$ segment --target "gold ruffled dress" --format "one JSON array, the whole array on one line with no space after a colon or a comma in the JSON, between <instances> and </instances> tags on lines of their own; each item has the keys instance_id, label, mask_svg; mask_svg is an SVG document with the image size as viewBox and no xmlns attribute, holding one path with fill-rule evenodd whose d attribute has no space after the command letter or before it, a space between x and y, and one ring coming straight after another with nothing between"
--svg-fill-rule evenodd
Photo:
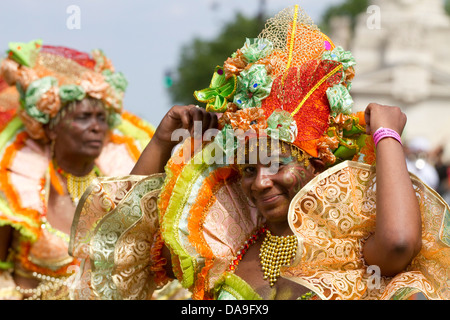
<instances>
[{"instance_id":1,"label":"gold ruffled dress","mask_svg":"<svg viewBox=\"0 0 450 320\"><path fill-rule=\"evenodd\" d=\"M173 272L181 284L192 292L193 299L262 299L243 279L229 271L229 266L241 246L263 222L261 218L242 193L239 182L239 172L230 166L208 165L199 151L189 162L180 164L175 155L167 164L166 173L147 177L104 178L86 194L78 210L71 237L71 253L82 261L80 271L73 277L72 292L75 299L101 298L106 299L150 299L154 290L167 282L163 268L165 262L160 255L163 242L171 251ZM419 291L429 299L449 299L450 259L450 208L439 195L411 174L422 214L422 249L405 270L394 277L379 277L375 266L367 266L362 255L362 244L374 230L376 215L376 182L375 167L352 161L346 161L329 169L316 177L301 190L292 201L288 217L291 228L298 239L299 245L293 265L282 269L281 276L308 288L320 299L406 299ZM182 150L177 156L182 157Z\"/></svg>"}]
</instances>

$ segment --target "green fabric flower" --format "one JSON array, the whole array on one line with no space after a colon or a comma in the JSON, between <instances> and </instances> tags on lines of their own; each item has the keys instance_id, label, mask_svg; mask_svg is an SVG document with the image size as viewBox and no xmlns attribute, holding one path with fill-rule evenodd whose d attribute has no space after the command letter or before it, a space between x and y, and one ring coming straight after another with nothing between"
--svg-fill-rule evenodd
<instances>
[{"instance_id":1,"label":"green fabric flower","mask_svg":"<svg viewBox=\"0 0 450 320\"><path fill-rule=\"evenodd\" d=\"M336 61L342 63L345 72L349 67L353 67L356 65L356 61L350 51L346 51L340 46L337 47L331 51L325 51L322 55L322 60L329 60Z\"/></svg>"},{"instance_id":2,"label":"green fabric flower","mask_svg":"<svg viewBox=\"0 0 450 320\"><path fill-rule=\"evenodd\" d=\"M103 76L105 77L105 81L113 88L117 91L120 92L125 92L128 85L128 82L122 72L118 72L114 73L110 70L108 69L102 72Z\"/></svg>"},{"instance_id":3,"label":"green fabric flower","mask_svg":"<svg viewBox=\"0 0 450 320\"><path fill-rule=\"evenodd\" d=\"M42 39L34 40L28 43L10 42L9 47L8 53L9 57L18 63L25 66L30 68L34 67L38 54L42 46Z\"/></svg>"},{"instance_id":4,"label":"green fabric flower","mask_svg":"<svg viewBox=\"0 0 450 320\"><path fill-rule=\"evenodd\" d=\"M217 135L214 140L214 141L227 155L230 154L234 154L234 151L237 149L238 145L237 140L235 136L233 128L230 124L226 124L223 128Z\"/></svg>"},{"instance_id":5,"label":"green fabric flower","mask_svg":"<svg viewBox=\"0 0 450 320\"><path fill-rule=\"evenodd\" d=\"M29 115L41 123L46 124L49 122L49 115L39 110L36 106L42 95L49 90L52 86L58 86L58 81L56 78L48 76L34 81L30 84L25 93L25 96L23 100L23 106L28 114Z\"/></svg>"},{"instance_id":6,"label":"green fabric flower","mask_svg":"<svg viewBox=\"0 0 450 320\"><path fill-rule=\"evenodd\" d=\"M268 135L273 138L277 138L277 137L281 140L291 143L294 141L298 133L298 131L296 123L292 116L289 112L282 110L275 110L269 117L267 121L268 126L267 131Z\"/></svg>"},{"instance_id":7,"label":"green fabric flower","mask_svg":"<svg viewBox=\"0 0 450 320\"><path fill-rule=\"evenodd\" d=\"M273 46L272 42L266 39L254 38L252 39L246 38L246 41L244 45L241 49L242 54L246 59L249 64L255 62L272 54L273 50Z\"/></svg>"},{"instance_id":8,"label":"green fabric flower","mask_svg":"<svg viewBox=\"0 0 450 320\"><path fill-rule=\"evenodd\" d=\"M267 75L266 69L264 65L256 64L251 66L249 70L242 71L238 78L236 94L234 98L234 102L240 109L257 107L261 107L262 100L269 96L272 86L273 81L271 77Z\"/></svg>"},{"instance_id":9,"label":"green fabric flower","mask_svg":"<svg viewBox=\"0 0 450 320\"><path fill-rule=\"evenodd\" d=\"M77 85L72 84L70 85L62 85L59 89L59 95L62 102L63 102L76 101L74 100L80 101L84 99L86 95L85 91L82 87Z\"/></svg>"},{"instance_id":10,"label":"green fabric flower","mask_svg":"<svg viewBox=\"0 0 450 320\"><path fill-rule=\"evenodd\" d=\"M347 115L352 112L353 105L354 103L352 98L348 90L345 86L341 84L337 84L332 87L328 88L326 92L330 106L331 114L334 118L337 114L342 113Z\"/></svg>"},{"instance_id":11,"label":"green fabric flower","mask_svg":"<svg viewBox=\"0 0 450 320\"><path fill-rule=\"evenodd\" d=\"M232 98L236 91L236 76L234 75L228 79L226 79L224 69L218 66L215 69L209 88L204 89L200 90L194 92L194 97L200 102L207 103L206 107L206 111L211 112L224 113L227 109L228 101Z\"/></svg>"}]
</instances>

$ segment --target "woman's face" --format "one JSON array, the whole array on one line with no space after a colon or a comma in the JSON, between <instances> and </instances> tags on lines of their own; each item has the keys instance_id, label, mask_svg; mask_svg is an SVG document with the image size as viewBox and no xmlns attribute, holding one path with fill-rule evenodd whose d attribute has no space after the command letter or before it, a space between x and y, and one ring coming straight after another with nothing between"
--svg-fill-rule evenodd
<instances>
[{"instance_id":1,"label":"woman's face","mask_svg":"<svg viewBox=\"0 0 450 320\"><path fill-rule=\"evenodd\" d=\"M97 158L101 153L109 127L107 121L107 113L101 102L91 99L86 99L77 102L72 110L68 111L54 128L51 133L55 142L54 149L55 155L78 158L82 157L92 159Z\"/></svg>"},{"instance_id":2,"label":"woman's face","mask_svg":"<svg viewBox=\"0 0 450 320\"><path fill-rule=\"evenodd\" d=\"M242 174L241 184L245 194L253 203L268 222L281 222L286 221L289 207L291 201L301 188L306 184L316 175L312 165L305 167L303 162L299 162L291 156L290 151L288 151L279 155L277 164L279 169L275 172L269 168L273 163L266 165L258 164L248 164L240 165Z\"/></svg>"}]
</instances>

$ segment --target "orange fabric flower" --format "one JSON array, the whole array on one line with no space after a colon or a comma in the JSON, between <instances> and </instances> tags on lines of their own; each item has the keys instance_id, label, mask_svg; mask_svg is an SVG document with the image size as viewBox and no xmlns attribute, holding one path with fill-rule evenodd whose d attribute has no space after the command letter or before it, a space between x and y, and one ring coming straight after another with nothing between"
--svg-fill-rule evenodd
<instances>
[{"instance_id":1,"label":"orange fabric flower","mask_svg":"<svg viewBox=\"0 0 450 320\"><path fill-rule=\"evenodd\" d=\"M30 116L29 116L25 110L22 109L18 111L18 115L24 124L27 130L27 132L31 138L36 140L41 139L46 139L45 131L44 130L42 124Z\"/></svg>"},{"instance_id":2,"label":"orange fabric flower","mask_svg":"<svg viewBox=\"0 0 450 320\"><path fill-rule=\"evenodd\" d=\"M30 84L34 81L39 79L38 75L37 74L33 69L23 66L21 66L18 70L18 81L23 89L24 90L26 90Z\"/></svg>"},{"instance_id":3,"label":"orange fabric flower","mask_svg":"<svg viewBox=\"0 0 450 320\"><path fill-rule=\"evenodd\" d=\"M225 114L220 118L219 123L222 128L227 124L229 124L235 129L242 129L244 132L248 130L254 130L259 133L262 129L263 130L267 128L267 121L265 117L264 111L260 108L245 108L234 113L230 112L225 112Z\"/></svg>"},{"instance_id":4,"label":"orange fabric flower","mask_svg":"<svg viewBox=\"0 0 450 320\"><path fill-rule=\"evenodd\" d=\"M339 145L339 141L337 137L336 136L330 137L326 135L319 139L319 143L317 145L318 153L318 157L322 159L326 165L334 164L336 160L336 158L332 151L336 149Z\"/></svg>"},{"instance_id":5,"label":"orange fabric flower","mask_svg":"<svg viewBox=\"0 0 450 320\"><path fill-rule=\"evenodd\" d=\"M85 91L88 95L94 98L101 100L106 96L106 92L109 87L108 83L104 79L103 75L95 73L90 72L86 72L81 75L81 79L77 82Z\"/></svg>"},{"instance_id":6,"label":"orange fabric flower","mask_svg":"<svg viewBox=\"0 0 450 320\"><path fill-rule=\"evenodd\" d=\"M241 50L239 48L236 53L235 57L230 57L224 62L224 66L223 67L225 72L225 76L227 80L229 78L233 75L238 75L244 70L247 65L247 62L246 62Z\"/></svg>"},{"instance_id":7,"label":"orange fabric flower","mask_svg":"<svg viewBox=\"0 0 450 320\"><path fill-rule=\"evenodd\" d=\"M40 99L37 103L36 105L37 109L44 113L49 114L51 118L55 117L59 111L61 107L61 103L59 95L59 88L57 87L52 87L42 95Z\"/></svg>"},{"instance_id":8,"label":"orange fabric flower","mask_svg":"<svg viewBox=\"0 0 450 320\"><path fill-rule=\"evenodd\" d=\"M16 62L10 59L5 59L1 62L0 71L0 76L7 82L9 86L16 85L14 84L18 81L19 71L19 64Z\"/></svg>"},{"instance_id":9,"label":"orange fabric flower","mask_svg":"<svg viewBox=\"0 0 450 320\"><path fill-rule=\"evenodd\" d=\"M365 140L365 145L361 148L360 153L364 155L363 158L364 163L366 163L370 165L375 165L376 163L376 148L373 139L372 135L367 135L366 139Z\"/></svg>"},{"instance_id":10,"label":"orange fabric flower","mask_svg":"<svg viewBox=\"0 0 450 320\"><path fill-rule=\"evenodd\" d=\"M106 57L104 53L101 50L97 49L92 51L92 56L95 61L96 61L95 70L96 72L100 73L105 70L109 70L115 73L115 69L110 59Z\"/></svg>"}]
</instances>

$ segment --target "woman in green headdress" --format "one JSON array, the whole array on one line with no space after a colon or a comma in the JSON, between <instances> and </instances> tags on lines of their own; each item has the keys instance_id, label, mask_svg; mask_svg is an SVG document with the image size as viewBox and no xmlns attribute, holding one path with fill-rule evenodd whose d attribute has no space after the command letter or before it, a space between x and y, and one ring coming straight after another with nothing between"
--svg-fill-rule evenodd
<instances>
[{"instance_id":1,"label":"woman in green headdress","mask_svg":"<svg viewBox=\"0 0 450 320\"><path fill-rule=\"evenodd\" d=\"M42 45L42 41L38 40L27 43L10 43L7 57L1 61L0 77L1 81L0 102L8 107L2 117L0 142L0 299L69 299L66 279L79 265L80 261L68 254L69 236L75 209L88 185L102 175L127 175L133 167L143 149L153 135L154 129L142 119L122 110L122 101L127 82L122 73L116 72L110 60L99 50L94 50L91 55L67 48Z\"/></svg>"}]
</instances>

